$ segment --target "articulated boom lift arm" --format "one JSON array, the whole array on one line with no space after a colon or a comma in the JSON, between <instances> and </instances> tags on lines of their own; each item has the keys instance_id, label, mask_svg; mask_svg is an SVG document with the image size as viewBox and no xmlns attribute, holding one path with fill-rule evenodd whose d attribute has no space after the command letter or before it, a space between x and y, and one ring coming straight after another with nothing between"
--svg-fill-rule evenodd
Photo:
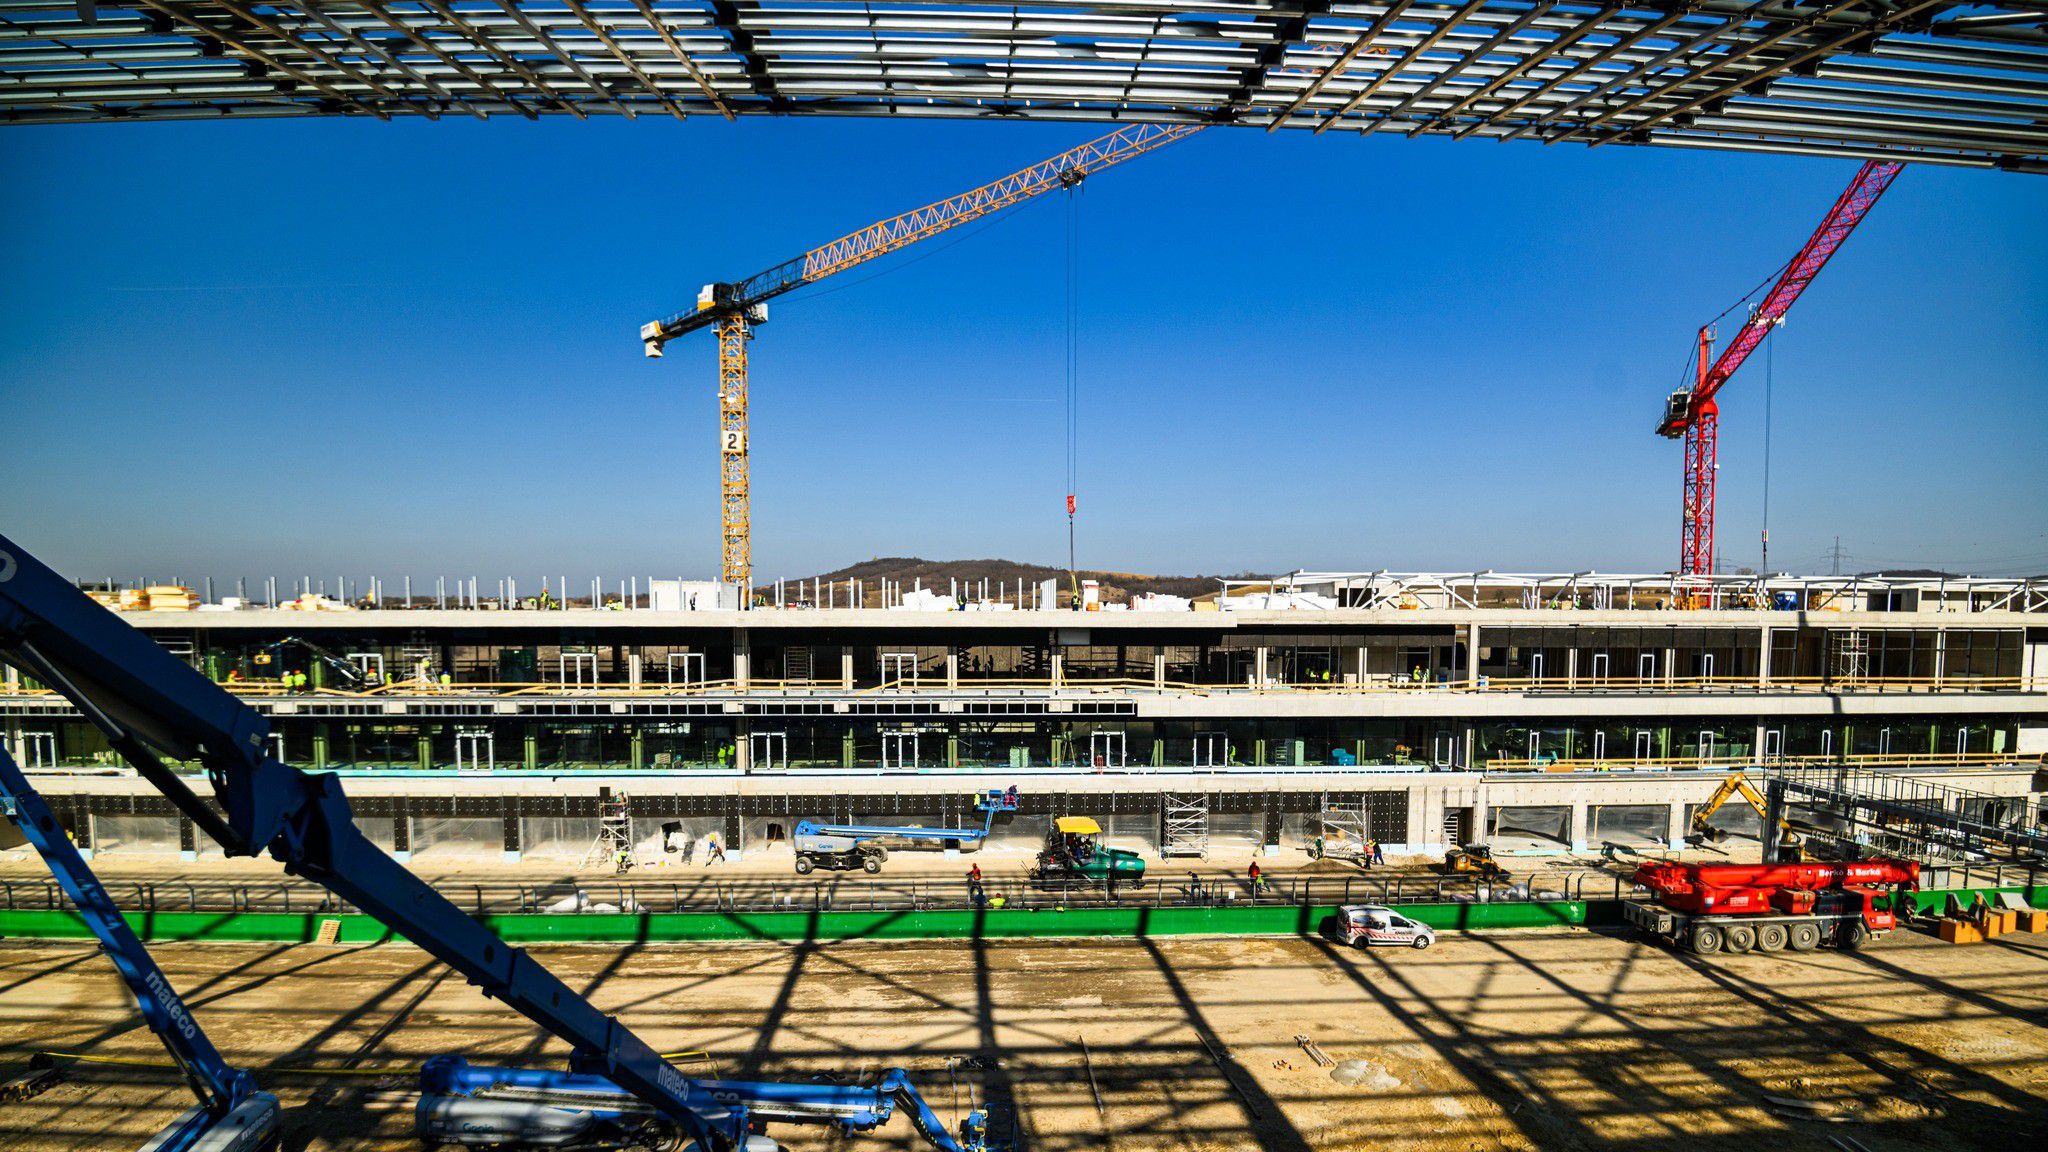
<instances>
[{"instance_id":1,"label":"articulated boom lift arm","mask_svg":"<svg viewBox=\"0 0 2048 1152\"><path fill-rule=\"evenodd\" d=\"M206 1152L211 1149L255 1149L276 1145L278 1103L276 1097L259 1091L251 1074L226 1062L194 1019L29 780L5 751L0 749L0 813L35 848L128 987L147 1026L164 1045L199 1101L146 1145L153 1152ZM0 834L0 848L14 843Z\"/></svg>"},{"instance_id":2,"label":"articulated boom lift arm","mask_svg":"<svg viewBox=\"0 0 2048 1152\"><path fill-rule=\"evenodd\" d=\"M1692 386L1672 394L1656 430L1660 436L1686 439L1681 575L1712 574L1713 563L1718 417L1717 393L1786 314L1899 174L1904 165L1871 161L1863 165L1814 232L1728 346L1710 366L1707 362L1712 340L1711 327L1700 330L1700 373Z\"/></svg>"},{"instance_id":3,"label":"articulated boom lift arm","mask_svg":"<svg viewBox=\"0 0 2048 1152\"><path fill-rule=\"evenodd\" d=\"M509 946L361 836L334 775L307 775L268 756L268 720L97 604L5 537L0 537L0 657L66 696L138 771L231 855L253 856L267 849L289 872L325 886L463 974L471 982L570 1044L576 1070L602 1075L643 1102L706 1150L733 1147L744 1137L745 1113L735 1110L716 1125L691 1108L691 1082L630 1030L604 1014L523 951ZM225 815L194 793L158 753L202 764Z\"/></svg>"}]
</instances>

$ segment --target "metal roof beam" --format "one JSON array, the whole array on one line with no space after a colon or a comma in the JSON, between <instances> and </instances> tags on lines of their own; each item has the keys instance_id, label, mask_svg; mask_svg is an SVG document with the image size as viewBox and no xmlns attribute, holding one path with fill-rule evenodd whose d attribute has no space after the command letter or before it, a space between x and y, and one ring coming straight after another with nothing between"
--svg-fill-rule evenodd
<instances>
[{"instance_id":1,"label":"metal roof beam","mask_svg":"<svg viewBox=\"0 0 2048 1152\"><path fill-rule=\"evenodd\" d=\"M1467 0L1467 4L1454 15L1446 18L1431 31L1406 50L1400 57L1380 70L1373 80L1347 102L1330 114L1320 119L1314 130L1317 135L1333 126L1377 92L1388 82L1460 25L1488 0Z\"/></svg>"},{"instance_id":2,"label":"metal roof beam","mask_svg":"<svg viewBox=\"0 0 2048 1152\"><path fill-rule=\"evenodd\" d=\"M588 85L593 93L599 95L628 120L637 119L637 112L626 105L605 85L576 60L573 52L560 44L550 32L537 25L520 9L516 0L492 0L544 48L553 53L556 58Z\"/></svg>"},{"instance_id":3,"label":"metal roof beam","mask_svg":"<svg viewBox=\"0 0 2048 1152\"><path fill-rule=\"evenodd\" d=\"M390 28L429 54L434 56L480 87L485 92L505 101L510 108L530 120L538 120L538 113L515 97L505 92L468 65L430 41L421 31L400 20L377 0L351 0L377 17Z\"/></svg>"},{"instance_id":4,"label":"metal roof beam","mask_svg":"<svg viewBox=\"0 0 2048 1152\"><path fill-rule=\"evenodd\" d=\"M1283 126L1317 96L1329 82L1342 72L1382 33L1408 8L1411 0L1392 0L1381 13L1328 68L1323 71L1305 90L1267 125L1267 131L1271 132Z\"/></svg>"},{"instance_id":5,"label":"metal roof beam","mask_svg":"<svg viewBox=\"0 0 2048 1152\"><path fill-rule=\"evenodd\" d=\"M1436 118L1438 122L1448 122L1517 77L1527 72L1560 51L1584 38L1621 9L1608 5L1533 51L1519 63L1507 69L1486 84L1468 94ZM1491 122L1483 118L1463 128L1449 131L1453 139L1461 139Z\"/></svg>"},{"instance_id":6,"label":"metal roof beam","mask_svg":"<svg viewBox=\"0 0 2048 1152\"><path fill-rule=\"evenodd\" d=\"M631 0L646 21L685 69L710 101L728 121L735 119L735 115L706 77L677 41L667 26L662 23L647 0Z\"/></svg>"},{"instance_id":7,"label":"metal roof beam","mask_svg":"<svg viewBox=\"0 0 2048 1152\"><path fill-rule=\"evenodd\" d=\"M753 34L741 25L739 8L730 0L711 0L712 21L726 36L733 52L739 57L749 84L755 93L762 97L771 111L789 111L790 103L780 90L765 61L755 50L756 43Z\"/></svg>"},{"instance_id":8,"label":"metal roof beam","mask_svg":"<svg viewBox=\"0 0 2048 1152\"><path fill-rule=\"evenodd\" d=\"M479 26L467 22L440 0L415 0L429 9L467 36L502 66L523 78L544 96L579 120L586 118L584 112L566 99L539 76L516 58L501 48L486 31Z\"/></svg>"},{"instance_id":9,"label":"metal roof beam","mask_svg":"<svg viewBox=\"0 0 2048 1152\"><path fill-rule=\"evenodd\" d=\"M289 64L238 35L215 27L160 0L135 0L140 4L173 20L198 30L202 34L242 53L277 71L326 94L336 100L387 121L391 118L389 113L312 75Z\"/></svg>"},{"instance_id":10,"label":"metal roof beam","mask_svg":"<svg viewBox=\"0 0 2048 1152\"><path fill-rule=\"evenodd\" d=\"M661 85L634 61L607 28L600 25L580 0L563 0L566 6L586 29L591 32L619 63L629 71L655 99L677 119L686 119L686 113Z\"/></svg>"}]
</instances>

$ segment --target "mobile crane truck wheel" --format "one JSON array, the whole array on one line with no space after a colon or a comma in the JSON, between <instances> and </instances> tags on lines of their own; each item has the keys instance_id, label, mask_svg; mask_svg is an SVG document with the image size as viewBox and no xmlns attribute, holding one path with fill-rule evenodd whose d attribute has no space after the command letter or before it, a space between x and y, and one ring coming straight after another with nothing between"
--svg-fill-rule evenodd
<instances>
[{"instance_id":1,"label":"mobile crane truck wheel","mask_svg":"<svg viewBox=\"0 0 2048 1152\"><path fill-rule=\"evenodd\" d=\"M1756 927L1756 949L1764 952L1775 952L1784 950L1788 942L1788 934L1786 925L1773 923L1760 925Z\"/></svg>"},{"instance_id":2,"label":"mobile crane truck wheel","mask_svg":"<svg viewBox=\"0 0 2048 1152\"><path fill-rule=\"evenodd\" d=\"M1711 955L1720 952L1724 943L1723 931L1717 926L1702 924L1694 927L1690 935L1690 946L1692 951L1701 955Z\"/></svg>"},{"instance_id":3,"label":"mobile crane truck wheel","mask_svg":"<svg viewBox=\"0 0 2048 1152\"><path fill-rule=\"evenodd\" d=\"M1820 932L1816 925L1809 923L1795 923L1789 927L1788 940L1790 949L1795 952L1810 952L1816 949L1820 942Z\"/></svg>"},{"instance_id":4,"label":"mobile crane truck wheel","mask_svg":"<svg viewBox=\"0 0 2048 1152\"><path fill-rule=\"evenodd\" d=\"M879 874L882 869L882 861L878 856L868 855L863 858L861 867L863 872L869 874Z\"/></svg>"},{"instance_id":5,"label":"mobile crane truck wheel","mask_svg":"<svg viewBox=\"0 0 2048 1152\"><path fill-rule=\"evenodd\" d=\"M1755 947L1757 940L1756 930L1753 926L1745 924L1738 924L1727 927L1725 945L1727 952L1737 954L1746 954Z\"/></svg>"},{"instance_id":6,"label":"mobile crane truck wheel","mask_svg":"<svg viewBox=\"0 0 2048 1152\"><path fill-rule=\"evenodd\" d=\"M796 873L800 875L810 874L815 868L816 864L810 857L800 854L795 858L794 867Z\"/></svg>"}]
</instances>

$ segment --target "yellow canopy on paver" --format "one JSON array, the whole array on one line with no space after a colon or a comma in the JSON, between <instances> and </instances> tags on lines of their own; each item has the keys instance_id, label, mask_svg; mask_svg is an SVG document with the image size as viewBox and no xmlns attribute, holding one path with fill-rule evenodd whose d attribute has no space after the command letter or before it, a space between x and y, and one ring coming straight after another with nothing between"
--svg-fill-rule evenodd
<instances>
[{"instance_id":1,"label":"yellow canopy on paver","mask_svg":"<svg viewBox=\"0 0 2048 1152\"><path fill-rule=\"evenodd\" d=\"M1093 818L1068 816L1056 818L1055 826L1058 833L1076 835L1099 835L1102 829Z\"/></svg>"}]
</instances>

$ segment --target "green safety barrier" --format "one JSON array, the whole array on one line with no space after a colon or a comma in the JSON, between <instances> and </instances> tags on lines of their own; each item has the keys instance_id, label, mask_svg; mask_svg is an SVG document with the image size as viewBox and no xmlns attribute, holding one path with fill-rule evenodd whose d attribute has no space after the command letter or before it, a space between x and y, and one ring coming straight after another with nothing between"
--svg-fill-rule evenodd
<instances>
[{"instance_id":1,"label":"green safety barrier","mask_svg":"<svg viewBox=\"0 0 2048 1152\"><path fill-rule=\"evenodd\" d=\"M516 914L481 916L482 922L510 943L652 943L724 941L821 941L931 939L1140 938L1189 935L1268 936L1314 934L1336 910L1334 906L1256 905L1232 907L1114 907L907 911L799 911L710 913ZM399 935L362 914L231 912L128 912L125 916L142 940L310 942L325 920L340 920L339 943L393 942ZM1443 930L1529 928L1622 923L1621 900L1399 904L1402 915ZM0 910L0 938L89 939L92 934L76 913L68 910ZM2038 907L2048 900L2048 887L1956 890L1965 903L1979 890L1994 902L1999 891L2018 891ZM1940 912L1949 891L1927 891L1916 894L1921 910Z\"/></svg>"}]
</instances>

